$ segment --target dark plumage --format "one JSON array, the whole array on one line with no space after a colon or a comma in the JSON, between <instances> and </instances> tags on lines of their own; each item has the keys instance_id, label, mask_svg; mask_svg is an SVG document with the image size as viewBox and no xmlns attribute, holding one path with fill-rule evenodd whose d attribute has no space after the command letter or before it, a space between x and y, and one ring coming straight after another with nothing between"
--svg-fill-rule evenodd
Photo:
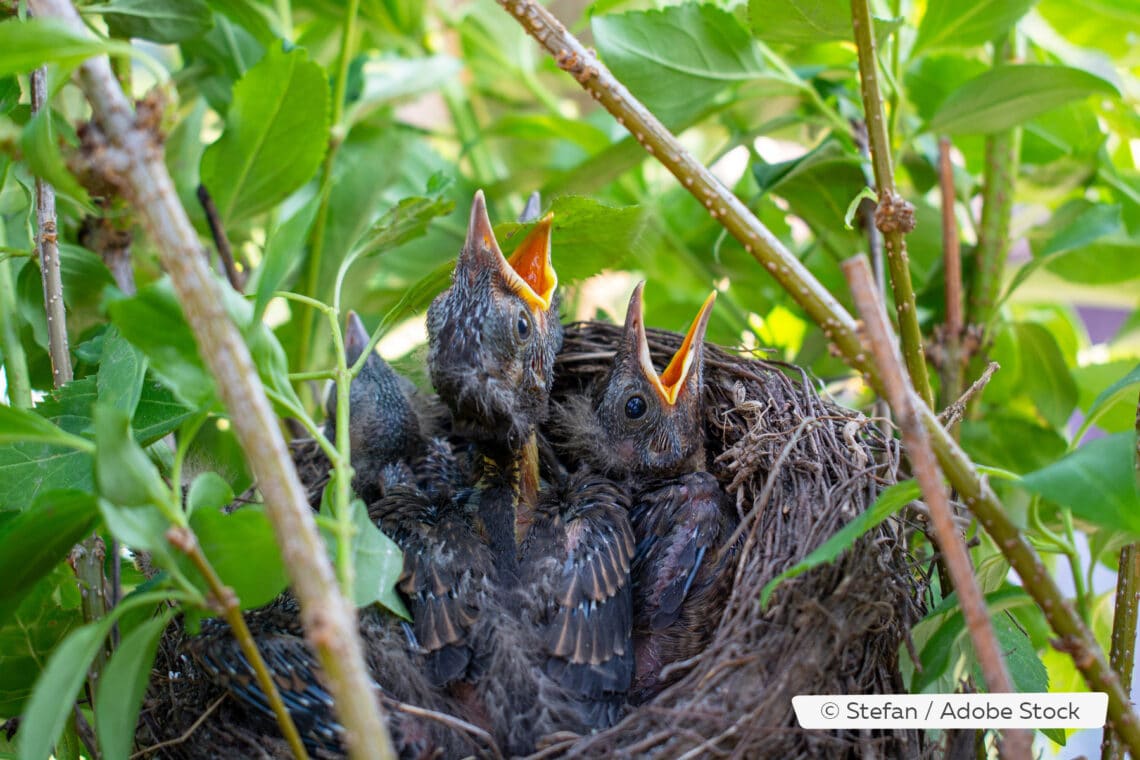
<instances>
[{"instance_id":1,"label":"dark plumage","mask_svg":"<svg viewBox=\"0 0 1140 760\"><path fill-rule=\"evenodd\" d=\"M531 528L522 547L520 563L523 587L537 608L537 624L541 636L545 672L564 689L576 715L579 732L604 728L618 721L630 687L633 670L631 635L632 611L630 572L635 540L627 517L629 498L610 481L580 469L560 487L544 490Z\"/></svg>"},{"instance_id":2,"label":"dark plumage","mask_svg":"<svg viewBox=\"0 0 1140 760\"><path fill-rule=\"evenodd\" d=\"M643 322L642 283L637 286L630 300L624 331L610 372L589 394L570 397L558 411L569 454L623 481L633 495L631 521L637 545L632 570L636 671L632 692L635 703L649 699L669 682L660 678L660 671L671 663L687 659L700 652L711 636L730 586L733 549L722 546L734 527L736 516L714 477L705 471L703 412L701 408L704 334L716 292L707 299L675 356L659 376L652 364Z\"/></svg>"},{"instance_id":3,"label":"dark plumage","mask_svg":"<svg viewBox=\"0 0 1140 760\"><path fill-rule=\"evenodd\" d=\"M495 557L496 569L507 580L517 575L516 519L524 526L538 486L537 425L546 418L555 356L561 345L561 327L558 317L557 278L550 263L550 215L539 222L508 261L497 245L481 191L475 195L465 242L456 264L451 286L435 299L428 311L429 369L436 391L452 412L454 429L478 443L483 459L479 516ZM518 514L519 498L526 509L520 519Z\"/></svg>"},{"instance_id":4,"label":"dark plumage","mask_svg":"<svg viewBox=\"0 0 1140 760\"><path fill-rule=\"evenodd\" d=\"M308 750L317 756L343 755L343 727L337 722L332 698L323 685L320 666L303 638L296 601L287 593L265 608L245 613L250 630ZM451 704L434 690L414 661L408 656L404 638L395 622L374 609L360 611L360 633L367 645L366 657L378 691L385 697L432 710L451 711ZM186 648L199 671L225 690L243 707L252 724L269 734L278 732L275 717L255 678L253 669L223 620L205 620L201 634L190 641ZM453 757L470 753L474 749L466 737L432 721L392 709L390 727L401 758Z\"/></svg>"}]
</instances>

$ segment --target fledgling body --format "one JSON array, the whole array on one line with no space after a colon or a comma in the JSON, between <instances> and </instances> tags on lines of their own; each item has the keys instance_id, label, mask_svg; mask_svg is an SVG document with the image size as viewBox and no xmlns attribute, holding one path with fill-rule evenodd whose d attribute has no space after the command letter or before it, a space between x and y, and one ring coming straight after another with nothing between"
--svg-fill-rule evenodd
<instances>
[{"instance_id":1,"label":"fledgling body","mask_svg":"<svg viewBox=\"0 0 1140 760\"><path fill-rule=\"evenodd\" d=\"M568 398L558 412L568 454L623 482L632 495L631 521L636 542L633 564L633 633L636 667L631 697L636 704L649 700L671 681L660 674L668 665L690 658L704 649L720 616L731 581L733 547L723 546L735 525L735 514L714 477L706 471L702 398L704 335L715 294L709 296L670 364L659 375L652 363L643 321L642 282L632 295L622 336L610 372L588 393Z\"/></svg>"}]
</instances>

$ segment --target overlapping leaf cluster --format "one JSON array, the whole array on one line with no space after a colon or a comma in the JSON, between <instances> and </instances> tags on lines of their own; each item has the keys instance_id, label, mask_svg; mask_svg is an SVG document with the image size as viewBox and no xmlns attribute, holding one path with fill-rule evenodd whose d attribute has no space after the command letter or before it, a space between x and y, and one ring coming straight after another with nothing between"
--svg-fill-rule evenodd
<instances>
[{"instance_id":1,"label":"overlapping leaf cluster","mask_svg":"<svg viewBox=\"0 0 1140 760\"><path fill-rule=\"evenodd\" d=\"M340 4L317 0L110 0L80 9L104 38L86 40L52 23L14 18L0 23L0 351L9 393L0 423L0 719L25 714L18 751L30 759L75 746L69 706L114 622L119 638L97 693L81 693L104 755L125 757L154 646L167 617L151 615L162 598L199 610L206 605L203 580L165 539L171 524L193 527L209 559L247 607L272 599L285 580L265 516L255 507L224 509L251 482L181 309L126 201L84 183L76 129L89 113L66 77L86 55L109 52L137 96L154 85L161 94L167 166L208 250L213 247L195 189L206 186L249 282L225 301L279 410L317 434L322 405L304 379L336 377L337 324L350 306L365 316L413 376L421 363L414 325L447 279L473 191L485 188L501 221L512 219L536 188L555 212L554 249L568 317L611 317L619 312L635 276L649 279L649 322L679 329L713 284L722 292L709 337L726 345L763 346L810 369L853 406L871 401L793 300L608 115L592 106L491 0L446 7L414 0ZM993 134L1017 134L1016 171L1004 180L1012 209L1012 257L969 375L977 375L984 355L1003 365L961 428L962 443L978 462L992 467L1007 507L1072 583L1073 599L1102 642L1107 643L1109 594L1092 580L1098 567L1113 569L1117 548L1140 537L1134 430L1140 359L1140 178L1135 157L1139 60L1124 39L1140 34L1140 13L1124 0L1079 10L1064 1L895 0L880 4L875 24L899 190L917 208L909 255L923 333L933 337L946 312L938 191L938 136L949 135L955 147L956 215L965 244L966 286L986 275L970 266L981 227L983 183L995 176L984 146ZM849 209L869 183L870 167L857 136L862 115L849 5L841 0L663 4L596 0L575 20L616 75L695 150L842 301L849 303L838 261L870 246L868 230ZM1053 650L1041 613L1011 581L1001 555L983 539L973 555L1018 687L1031 690L1077 685L1069 658ZM33 178L48 178L60 194L61 261L76 380L53 392L39 269L34 256ZM159 574L149 580L127 563L120 605L101 621L84 624L66 554L90 531L148 554ZM395 548L348 502L324 522L331 544L352 548L355 600L397 607ZM959 611L949 595L915 632L922 667L910 687L948 690L974 666ZM83 221L90 216L132 233L133 286L115 283ZM48 62L52 107L33 115L27 94L27 72ZM896 493L871 515L879 520L910 500ZM811 561L825 561L854 540L843 534ZM1014 43L1010 62L996 52L1005 39Z\"/></svg>"}]
</instances>

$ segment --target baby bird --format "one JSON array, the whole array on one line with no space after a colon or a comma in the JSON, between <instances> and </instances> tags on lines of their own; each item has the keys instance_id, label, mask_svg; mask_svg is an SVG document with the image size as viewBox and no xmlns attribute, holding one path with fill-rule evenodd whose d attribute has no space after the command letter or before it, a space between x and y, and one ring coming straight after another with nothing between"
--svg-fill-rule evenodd
<instances>
[{"instance_id":1,"label":"baby bird","mask_svg":"<svg viewBox=\"0 0 1140 760\"><path fill-rule=\"evenodd\" d=\"M551 215L541 220L508 260L496 241L481 190L475 195L465 242L458 257L450 287L439 295L428 310L429 368L434 387L451 411L456 430L477 443L484 459L483 485L480 500L480 517L495 556L496 568L508 578L517 577L517 537L524 533L538 490L537 425L546 418L555 356L563 341L556 292L558 280L550 261Z\"/></svg>"},{"instance_id":2,"label":"baby bird","mask_svg":"<svg viewBox=\"0 0 1140 760\"><path fill-rule=\"evenodd\" d=\"M652 363L643 320L643 282L632 293L623 333L610 372L590 394L570 397L558 412L565 429L567 450L601 471L623 480L634 496L630 517L637 545L632 567L634 620L633 633L636 668L631 696L635 704L652 698L669 683L659 675L667 665L690 658L704 649L720 616L731 581L733 548L721 546L734 528L735 514L714 477L706 471L702 398L704 337L716 291L707 298L674 357L659 375Z\"/></svg>"}]
</instances>

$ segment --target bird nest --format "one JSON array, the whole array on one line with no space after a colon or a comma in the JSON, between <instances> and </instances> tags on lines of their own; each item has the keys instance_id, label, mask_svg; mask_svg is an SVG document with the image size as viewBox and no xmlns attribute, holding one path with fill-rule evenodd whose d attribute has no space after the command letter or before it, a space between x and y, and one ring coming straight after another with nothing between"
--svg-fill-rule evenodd
<instances>
[{"instance_id":1,"label":"bird nest","mask_svg":"<svg viewBox=\"0 0 1140 760\"><path fill-rule=\"evenodd\" d=\"M822 398L801 368L739 355L706 344L704 367L704 408L709 469L735 503L741 519L735 538L743 541L731 595L706 650L692 660L670 666L681 678L650 702L635 709L613 728L585 736L551 736L532 758L572 756L802 758L853 756L917 756L925 749L918 731L803 730L794 717L791 697L800 694L872 694L904 691L897 660L909 628L921 617L924 582L907 551L907 525L892 518L870 531L836 561L781 582L765 609L760 603L760 590L868 508L884 488L896 482L900 460L897 442L867 417ZM163 640L137 737L141 748L176 739L157 751L159 756L285 757L288 751L280 740L243 727L240 715L207 683L171 683L193 677L175 634ZM608 373L622 330L619 326L589 321L568 326L556 366L555 401L587 388ZM681 334L649 329L648 338L655 365L663 366L682 344ZM207 708L216 713L211 720L200 720Z\"/></svg>"},{"instance_id":2,"label":"bird nest","mask_svg":"<svg viewBox=\"0 0 1140 760\"><path fill-rule=\"evenodd\" d=\"M686 671L679 681L605 732L549 745L534 757L593 755L674 758L706 757L791 758L918 755L920 748L918 732L810 731L799 728L791 707L796 694L872 694L904 691L898 667L899 650L910 627L921 618L923 582L906 550L906 526L890 519L864 536L837 561L782 582L764 609L759 594L768 582L798 562L871 505L882 489L896 482L899 464L898 445L868 418L820 397L801 368L735 355L706 344L704 359L704 409L709 468L738 507L744 550L740 552L732 593L707 650L691 661L673 665ZM592 322L569 325L557 364L555 398L580 390L608 372L622 329L618 326ZM683 335L650 329L648 339L655 365L663 367L680 347Z\"/></svg>"}]
</instances>

